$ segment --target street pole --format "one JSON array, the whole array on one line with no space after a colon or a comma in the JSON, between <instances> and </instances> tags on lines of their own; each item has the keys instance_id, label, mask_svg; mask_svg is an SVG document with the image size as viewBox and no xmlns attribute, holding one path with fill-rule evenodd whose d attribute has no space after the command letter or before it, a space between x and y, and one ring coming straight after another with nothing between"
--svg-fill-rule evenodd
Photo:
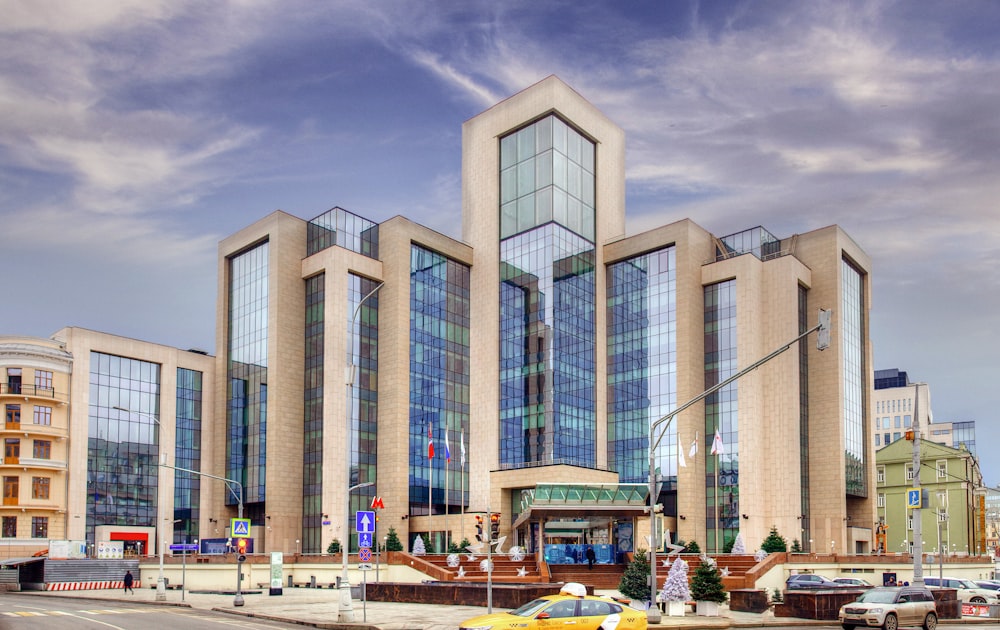
<instances>
[{"instance_id":1,"label":"street pole","mask_svg":"<svg viewBox=\"0 0 1000 630\"><path fill-rule=\"evenodd\" d=\"M922 563L923 559L922 524L921 507L923 500L923 489L921 485L921 471L919 415L919 401L920 383L915 383L914 415L912 427L913 433L913 449L912 454L913 480L920 493L917 507L912 508L913 530L913 572L914 576L913 585L918 586L924 586Z\"/></svg>"},{"instance_id":2,"label":"street pole","mask_svg":"<svg viewBox=\"0 0 1000 630\"><path fill-rule=\"evenodd\" d=\"M652 423L650 429L649 472L649 502L650 532L650 605L647 611L647 623L660 623L661 617L659 609L656 605L656 594L657 590L655 529L656 517L655 509L658 492L655 469L655 454L658 446L674 418L685 410L788 350L793 345L806 337L813 332L820 331L817 347L821 351L828 346L831 315L832 311L820 309L818 324L799 335L794 339L761 359L703 392ZM654 441L656 427L665 423L663 431ZM718 508L716 499L716 531L718 528Z\"/></svg>"},{"instance_id":3,"label":"street pole","mask_svg":"<svg viewBox=\"0 0 1000 630\"><path fill-rule=\"evenodd\" d=\"M238 504L238 519L243 519L243 499L244 493L243 486L239 481L190 469L168 465L164 462L160 462L160 467L188 473L210 478L224 481L227 488L237 500ZM241 563L237 560L237 586L233 606L244 606L244 600L241 590L242 570ZM233 488L234 484L239 490L238 495Z\"/></svg>"},{"instance_id":4,"label":"street pole","mask_svg":"<svg viewBox=\"0 0 1000 630\"><path fill-rule=\"evenodd\" d=\"M162 522L167 517L159 518L158 516L157 528L160 543L159 548L159 572L157 584L155 600L159 602L166 601L166 595L164 579L164 528ZM162 450L162 442L161 438L162 426L158 418L154 415L129 409L121 406L113 406L114 410L145 417L153 421L157 428L157 447L160 452L160 458L163 459L166 455ZM159 482L159 475L157 475L157 493L159 493L162 486ZM158 499L157 503L159 512L160 503Z\"/></svg>"},{"instance_id":5,"label":"street pole","mask_svg":"<svg viewBox=\"0 0 1000 630\"><path fill-rule=\"evenodd\" d=\"M348 572L348 560L350 544L350 506L351 492L355 487L350 487L351 477L351 441L353 421L353 397L355 364L353 342L355 325L362 306L370 298L374 295L384 286L384 282L380 282L376 287L359 301L353 313L348 332L348 358L349 362L347 375L345 404L346 412L346 434L347 440L345 452L347 493L345 499L344 528L345 537L342 554L342 569L338 618L338 622L355 622Z\"/></svg>"}]
</instances>

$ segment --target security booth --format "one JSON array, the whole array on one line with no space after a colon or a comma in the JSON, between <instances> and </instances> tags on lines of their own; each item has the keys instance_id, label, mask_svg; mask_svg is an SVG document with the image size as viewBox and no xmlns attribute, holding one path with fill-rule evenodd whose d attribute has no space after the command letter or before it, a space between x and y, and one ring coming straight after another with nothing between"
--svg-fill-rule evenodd
<instances>
[{"instance_id":1,"label":"security booth","mask_svg":"<svg viewBox=\"0 0 1000 630\"><path fill-rule=\"evenodd\" d=\"M539 483L533 488L520 490L520 509L512 526L516 541L531 553L542 553L547 564L587 564L587 548L593 549L596 564L624 563L636 547L635 535L637 518L648 518L648 486L643 484L599 483L585 484Z\"/></svg>"}]
</instances>

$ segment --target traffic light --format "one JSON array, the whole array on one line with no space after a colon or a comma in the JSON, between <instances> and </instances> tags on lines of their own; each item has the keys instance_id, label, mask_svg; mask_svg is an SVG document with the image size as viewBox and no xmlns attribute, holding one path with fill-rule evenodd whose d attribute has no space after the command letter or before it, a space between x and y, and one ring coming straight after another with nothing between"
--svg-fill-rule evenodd
<instances>
[{"instance_id":1,"label":"traffic light","mask_svg":"<svg viewBox=\"0 0 1000 630\"><path fill-rule=\"evenodd\" d=\"M245 560L245 555L247 552L248 544L248 540L245 538L237 538L237 551L239 555L238 560L241 562Z\"/></svg>"},{"instance_id":2,"label":"traffic light","mask_svg":"<svg viewBox=\"0 0 1000 630\"><path fill-rule=\"evenodd\" d=\"M499 538L499 526L501 514L499 513L491 513L490 518L490 532L491 540L494 541Z\"/></svg>"},{"instance_id":3,"label":"traffic light","mask_svg":"<svg viewBox=\"0 0 1000 630\"><path fill-rule=\"evenodd\" d=\"M480 514L475 516L476 539L479 543L483 541L483 518Z\"/></svg>"}]
</instances>

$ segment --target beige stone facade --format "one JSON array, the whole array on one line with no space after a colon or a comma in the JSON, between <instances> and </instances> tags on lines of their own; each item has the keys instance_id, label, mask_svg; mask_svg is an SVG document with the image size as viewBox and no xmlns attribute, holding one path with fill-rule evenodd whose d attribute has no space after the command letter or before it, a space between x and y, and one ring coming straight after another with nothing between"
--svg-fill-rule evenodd
<instances>
[{"instance_id":1,"label":"beige stone facade","mask_svg":"<svg viewBox=\"0 0 1000 630\"><path fill-rule=\"evenodd\" d=\"M53 340L23 337L1 336L0 341L0 407L4 414L4 423L1 427L5 451L1 466L4 488L3 502L0 506L2 529L1 557L22 557L48 548L48 538L62 539L67 535L69 503L67 485L69 477L69 410L72 358L63 344Z\"/></svg>"}]
</instances>

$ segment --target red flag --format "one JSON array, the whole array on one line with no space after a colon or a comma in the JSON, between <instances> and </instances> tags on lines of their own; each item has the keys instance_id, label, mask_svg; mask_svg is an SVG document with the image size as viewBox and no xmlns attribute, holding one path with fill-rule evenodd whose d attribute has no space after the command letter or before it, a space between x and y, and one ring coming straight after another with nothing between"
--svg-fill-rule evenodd
<instances>
[{"instance_id":1,"label":"red flag","mask_svg":"<svg viewBox=\"0 0 1000 630\"><path fill-rule=\"evenodd\" d=\"M428 423L428 459L433 459L434 455L434 447L432 433L432 428L430 423Z\"/></svg>"}]
</instances>

